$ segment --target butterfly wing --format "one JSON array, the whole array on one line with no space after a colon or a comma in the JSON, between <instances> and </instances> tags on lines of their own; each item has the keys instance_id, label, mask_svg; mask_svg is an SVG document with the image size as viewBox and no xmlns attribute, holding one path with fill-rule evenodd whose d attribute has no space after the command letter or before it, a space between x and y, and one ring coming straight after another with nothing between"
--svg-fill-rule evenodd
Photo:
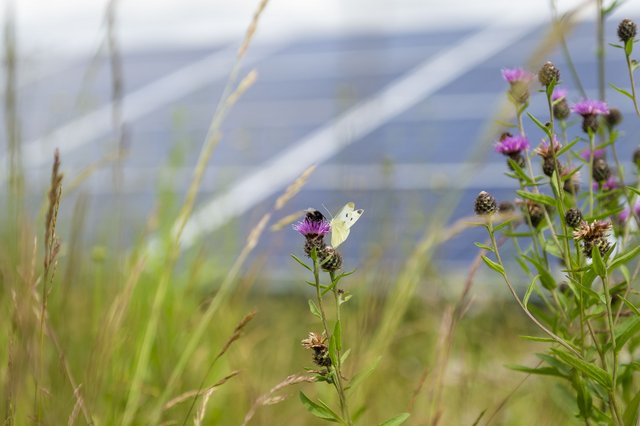
<instances>
[{"instance_id":1,"label":"butterfly wing","mask_svg":"<svg viewBox=\"0 0 640 426\"><path fill-rule=\"evenodd\" d=\"M350 229L360 217L363 213L363 209L355 209L355 204L352 202L348 202L341 210L331 221L331 244L335 249L349 237Z\"/></svg>"}]
</instances>

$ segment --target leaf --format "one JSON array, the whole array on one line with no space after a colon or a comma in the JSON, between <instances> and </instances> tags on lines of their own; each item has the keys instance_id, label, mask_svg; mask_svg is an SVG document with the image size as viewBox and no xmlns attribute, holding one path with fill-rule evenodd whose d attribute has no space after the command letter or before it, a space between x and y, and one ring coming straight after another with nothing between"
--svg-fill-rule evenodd
<instances>
[{"instance_id":1,"label":"leaf","mask_svg":"<svg viewBox=\"0 0 640 426\"><path fill-rule=\"evenodd\" d=\"M474 245L483 250L489 251L492 252L494 251L493 248L487 245L477 242L475 242Z\"/></svg>"},{"instance_id":2,"label":"leaf","mask_svg":"<svg viewBox=\"0 0 640 426\"><path fill-rule=\"evenodd\" d=\"M504 276L505 275L505 271L503 267L499 264L493 261L486 256L482 254L482 259L490 268Z\"/></svg>"},{"instance_id":3,"label":"leaf","mask_svg":"<svg viewBox=\"0 0 640 426\"><path fill-rule=\"evenodd\" d=\"M627 91L623 89L618 87L611 83L608 85L616 91L632 100L633 100L633 96Z\"/></svg>"},{"instance_id":4,"label":"leaf","mask_svg":"<svg viewBox=\"0 0 640 426\"><path fill-rule=\"evenodd\" d=\"M366 369L359 372L352 377L347 388L352 389L356 387L362 383L366 378L370 376L380 363L382 357L380 354Z\"/></svg>"},{"instance_id":5,"label":"leaf","mask_svg":"<svg viewBox=\"0 0 640 426\"><path fill-rule=\"evenodd\" d=\"M616 43L609 43L608 42L609 46L616 48L622 49L625 47L621 45Z\"/></svg>"},{"instance_id":6,"label":"leaf","mask_svg":"<svg viewBox=\"0 0 640 426\"><path fill-rule=\"evenodd\" d=\"M556 201L553 197L546 195L542 194L538 194L522 190L517 190L516 193L521 197L539 203L547 205L554 207L556 206Z\"/></svg>"},{"instance_id":7,"label":"leaf","mask_svg":"<svg viewBox=\"0 0 640 426\"><path fill-rule=\"evenodd\" d=\"M291 254L291 257L302 266L308 270L312 272L312 269L303 261L293 254Z\"/></svg>"},{"instance_id":8,"label":"leaf","mask_svg":"<svg viewBox=\"0 0 640 426\"><path fill-rule=\"evenodd\" d=\"M528 303L530 296L532 293L535 287L535 283L538 278L539 280L540 275L536 275L532 280L524 296L523 300L523 304L527 309L528 307Z\"/></svg>"},{"instance_id":9,"label":"leaf","mask_svg":"<svg viewBox=\"0 0 640 426\"><path fill-rule=\"evenodd\" d=\"M640 316L640 309L639 309L632 303L624 297L620 295L618 295L619 298L637 315Z\"/></svg>"},{"instance_id":10,"label":"leaf","mask_svg":"<svg viewBox=\"0 0 640 426\"><path fill-rule=\"evenodd\" d=\"M333 366L339 365L338 364L338 352L337 345L338 345L335 333L334 333L330 336L328 352Z\"/></svg>"},{"instance_id":11,"label":"leaf","mask_svg":"<svg viewBox=\"0 0 640 426\"><path fill-rule=\"evenodd\" d=\"M335 335L336 341L336 347L338 351L341 351L342 349L341 327L341 321L336 321L332 337L334 337Z\"/></svg>"},{"instance_id":12,"label":"leaf","mask_svg":"<svg viewBox=\"0 0 640 426\"><path fill-rule=\"evenodd\" d=\"M553 339L548 337L530 336L526 335L521 335L520 337L526 340L537 342L553 343L557 342Z\"/></svg>"},{"instance_id":13,"label":"leaf","mask_svg":"<svg viewBox=\"0 0 640 426\"><path fill-rule=\"evenodd\" d=\"M628 190L629 190L637 195L640 195L640 190L637 188L630 186L628 186L624 187Z\"/></svg>"},{"instance_id":14,"label":"leaf","mask_svg":"<svg viewBox=\"0 0 640 426\"><path fill-rule=\"evenodd\" d=\"M617 353L620 351L628 340L636 335L640 330L640 317L634 317L623 323L621 327L620 326L620 331L615 333L616 337L616 345L615 349Z\"/></svg>"},{"instance_id":15,"label":"leaf","mask_svg":"<svg viewBox=\"0 0 640 426\"><path fill-rule=\"evenodd\" d=\"M612 379L606 371L592 363L587 362L563 350L557 349L551 349L557 356L561 360L592 379L596 382L601 385L609 391L612 389Z\"/></svg>"},{"instance_id":16,"label":"leaf","mask_svg":"<svg viewBox=\"0 0 640 426\"><path fill-rule=\"evenodd\" d=\"M580 138L574 138L571 142L564 146L559 149L556 154L556 157L560 157L563 154L568 151L576 144L580 141Z\"/></svg>"},{"instance_id":17,"label":"leaf","mask_svg":"<svg viewBox=\"0 0 640 426\"><path fill-rule=\"evenodd\" d=\"M595 273L599 276L604 280L606 276L607 270L601 255L598 247L595 243L592 248L592 267Z\"/></svg>"},{"instance_id":18,"label":"leaf","mask_svg":"<svg viewBox=\"0 0 640 426\"><path fill-rule=\"evenodd\" d=\"M525 366L519 365L513 365L509 364L511 365L506 365L506 367L512 370L526 373L536 375L552 376L561 377L566 377L555 368L553 367L543 367L533 368Z\"/></svg>"},{"instance_id":19,"label":"leaf","mask_svg":"<svg viewBox=\"0 0 640 426\"><path fill-rule=\"evenodd\" d=\"M640 410L640 389L629 403L623 414L624 424L629 425L633 425L637 424L639 419L638 417Z\"/></svg>"},{"instance_id":20,"label":"leaf","mask_svg":"<svg viewBox=\"0 0 640 426\"><path fill-rule=\"evenodd\" d=\"M340 417L337 414L327 407L314 402L310 399L300 390L299 395L300 399L304 407L313 415L319 418L330 421L335 422L340 422L344 423Z\"/></svg>"},{"instance_id":21,"label":"leaf","mask_svg":"<svg viewBox=\"0 0 640 426\"><path fill-rule=\"evenodd\" d=\"M523 255L523 257L529 261L536 269L540 277L540 281L542 286L547 290L551 290L556 289L557 285L553 277L547 268L535 259L529 256Z\"/></svg>"},{"instance_id":22,"label":"leaf","mask_svg":"<svg viewBox=\"0 0 640 426\"><path fill-rule=\"evenodd\" d=\"M552 137L551 132L551 130L545 125L535 118L531 113L527 113L527 115L550 139Z\"/></svg>"},{"instance_id":23,"label":"leaf","mask_svg":"<svg viewBox=\"0 0 640 426\"><path fill-rule=\"evenodd\" d=\"M522 169L519 164L508 157L507 161L509 165L511 170L514 172L515 176L525 184L525 186L534 186L535 182L531 180L531 179ZM508 176L511 174L507 174Z\"/></svg>"},{"instance_id":24,"label":"leaf","mask_svg":"<svg viewBox=\"0 0 640 426\"><path fill-rule=\"evenodd\" d=\"M624 48L626 56L631 56L633 49L633 43L634 41L632 37L625 42L625 44Z\"/></svg>"},{"instance_id":25,"label":"leaf","mask_svg":"<svg viewBox=\"0 0 640 426\"><path fill-rule=\"evenodd\" d=\"M640 245L639 245L615 257L612 261L608 269L611 271L615 270L618 266L624 264L628 262L637 256L640 252Z\"/></svg>"},{"instance_id":26,"label":"leaf","mask_svg":"<svg viewBox=\"0 0 640 426\"><path fill-rule=\"evenodd\" d=\"M383 422L378 425L380 426L396 426L400 425L406 421L410 416L410 413L405 412L397 415L390 419Z\"/></svg>"},{"instance_id":27,"label":"leaf","mask_svg":"<svg viewBox=\"0 0 640 426\"><path fill-rule=\"evenodd\" d=\"M318 307L314 301L310 299L308 301L309 308L311 313L318 318L322 319L321 313Z\"/></svg>"},{"instance_id":28,"label":"leaf","mask_svg":"<svg viewBox=\"0 0 640 426\"><path fill-rule=\"evenodd\" d=\"M351 352L351 349L347 349L341 356L341 366L347 360Z\"/></svg>"}]
</instances>

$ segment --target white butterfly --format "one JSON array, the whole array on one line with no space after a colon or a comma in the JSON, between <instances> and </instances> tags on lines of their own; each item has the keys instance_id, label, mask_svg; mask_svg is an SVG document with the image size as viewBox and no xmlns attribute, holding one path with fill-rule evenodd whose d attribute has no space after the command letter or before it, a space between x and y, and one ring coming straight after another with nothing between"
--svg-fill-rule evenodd
<instances>
[{"instance_id":1,"label":"white butterfly","mask_svg":"<svg viewBox=\"0 0 640 426\"><path fill-rule=\"evenodd\" d=\"M331 244L333 248L337 248L341 244L349 237L350 229L361 216L365 210L361 209L355 209L355 204L352 202L348 202L330 222L331 228Z\"/></svg>"}]
</instances>

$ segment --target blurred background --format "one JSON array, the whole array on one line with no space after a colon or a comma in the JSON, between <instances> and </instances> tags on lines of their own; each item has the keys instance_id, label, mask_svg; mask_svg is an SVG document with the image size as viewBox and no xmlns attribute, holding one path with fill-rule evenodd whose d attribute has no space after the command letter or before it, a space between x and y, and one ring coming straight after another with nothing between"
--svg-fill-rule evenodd
<instances>
[{"instance_id":1,"label":"blurred background","mask_svg":"<svg viewBox=\"0 0 640 426\"><path fill-rule=\"evenodd\" d=\"M406 253L406 247L383 245L383 240L414 241L440 204L451 222L471 213L472 200L481 189L493 192L499 199L512 200L513 182L504 176L504 158L493 152L491 144L507 128L495 122L511 119L500 69L521 66L535 72L544 61L553 60L560 69L571 102L581 99L557 38L549 37L551 20L576 9L566 29L566 42L588 95L597 96L594 8L590 2L492 1L481 2L367 1L271 1L264 14L241 73L257 68L258 82L244 95L223 126L224 137L207 170L196 212L182 240L185 249L201 239L213 247L239 233L223 233L229 226L246 234L288 184L312 163L319 166L300 195L282 212L282 216L312 206L332 215L346 202L353 201L366 212L343 250L354 266L373 251L388 251L381 257L393 267ZM20 0L3 11L14 16L17 104L28 193L38 198L47 182L53 150L59 146L67 179L88 175L69 195L86 194L90 235L107 231L113 237L114 210L124 212L117 245L129 246L151 213L160 185L168 185L183 194L248 22L257 5L255 1L73 1L55 2ZM272 258L268 274L288 274L288 255L300 241L288 228L260 241ZM439 266L453 271L476 255L469 247L476 234L472 231L445 244L437 255ZM607 49L607 80L624 87L626 78L623 53ZM640 14L639 4L627 1L608 22ZM627 114L632 106L613 92L609 100ZM540 95L532 97L532 113L543 116L545 108ZM637 140L638 126L625 121L622 128L630 140ZM615 25L607 24L606 41L616 42ZM532 146L538 145L537 129L532 129ZM635 148L620 149L624 157Z\"/></svg>"}]
</instances>

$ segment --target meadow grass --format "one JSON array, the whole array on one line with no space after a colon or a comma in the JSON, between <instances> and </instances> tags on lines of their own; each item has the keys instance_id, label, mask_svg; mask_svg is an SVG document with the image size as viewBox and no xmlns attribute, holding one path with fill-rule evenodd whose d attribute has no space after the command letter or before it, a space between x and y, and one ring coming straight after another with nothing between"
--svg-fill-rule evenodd
<instances>
[{"instance_id":1,"label":"meadow grass","mask_svg":"<svg viewBox=\"0 0 640 426\"><path fill-rule=\"evenodd\" d=\"M267 2L262 0L249 28L208 131L184 201L165 181L160 188L155 209L127 253L108 242L83 238L87 222L87 200L80 195L73 206L65 206L65 190L82 185L81 178L63 176L64 158L53 156L51 184L38 215L26 208L21 180L14 86L15 63L7 60L8 80L5 103L9 112L12 160L0 251L0 336L0 375L2 417L4 424L221 424L310 425L323 423L332 409L343 424L378 424L400 413L390 424L493 424L526 425L590 424L592 415L621 424L611 401L618 398L633 408L637 376L629 372L617 388L617 365L631 370L637 336L614 333L613 304L603 267L616 277L621 265L605 250L579 254L580 242L572 242L565 222L555 222L548 210L542 213L546 222L538 233L530 209L521 214L490 216L497 208L488 193L475 204L479 218L465 218L447 226L459 193L446 198L416 241L404 242L409 249L401 267L394 271L373 256L366 264L343 266L355 274L343 277L327 266L323 244L312 247L303 258L303 239L292 249L312 274L294 272L299 265L292 259L290 278L278 286L288 290L280 294L261 278L261 271L268 266L270 253L254 253L259 241L313 176L314 166L302 173L249 229L226 228L226 244L181 251L180 238L194 208L204 171L222 137L220 124L259 76L254 70L240 77L241 64ZM537 299L516 300L477 296L502 279L510 286L518 279L499 255L511 225L529 227L528 233L519 236L518 252L545 264L533 272L524 268ZM434 276L433 258L440 245L474 225L486 226L489 240L468 248L479 253L467 272ZM570 197L557 189L571 177L552 174L547 181L556 199L542 197L530 161L521 163L514 155L508 163L521 198L552 203L563 213ZM577 282L592 268L602 279L599 298L583 299L584 289L572 300L549 282L550 254L557 254L571 267L568 275ZM613 389L605 396L590 379L601 377L579 363L570 368L551 363L556 370L534 370L550 360L549 348L563 346L613 378ZM114 30L114 2L108 4L108 37L113 74L119 74L119 55ZM314 356L300 344L310 331L324 331L328 340ZM516 129L526 109L520 86L511 85L509 94L516 108ZM602 326L586 337L571 335L573 322L562 325L568 311L582 327ZM588 195L579 200L592 209L600 203L590 182ZM533 56L533 63L555 44L545 38ZM630 343L628 351L611 350L621 335ZM596 413L584 405L585 392L594 394ZM419 289L438 284L453 290L424 293ZM629 224L620 233L626 243L636 237ZM633 206L633 191L619 195L623 203ZM6 57L12 59L14 43L6 37ZM114 79L114 100L122 95L119 79ZM555 251L544 245L545 236L558 242ZM115 126L121 126L119 107L114 110ZM546 84L548 99L558 78ZM383 253L390 248L383 244L370 250ZM595 167L593 148L586 169ZM574 260L572 250L561 251L571 243L578 252ZM512 371L506 365L524 367L525 373ZM586 136L594 149L595 130ZM497 271L497 278L482 272L483 268ZM557 170L560 153L551 152ZM85 176L101 165L93 165L80 175ZM275 232L293 232L287 224ZM624 262L635 260L632 248ZM591 305L567 308L585 300ZM162 171L171 179L172 165ZM476 146L480 157L487 147ZM629 285L625 297L634 296Z\"/></svg>"}]
</instances>

